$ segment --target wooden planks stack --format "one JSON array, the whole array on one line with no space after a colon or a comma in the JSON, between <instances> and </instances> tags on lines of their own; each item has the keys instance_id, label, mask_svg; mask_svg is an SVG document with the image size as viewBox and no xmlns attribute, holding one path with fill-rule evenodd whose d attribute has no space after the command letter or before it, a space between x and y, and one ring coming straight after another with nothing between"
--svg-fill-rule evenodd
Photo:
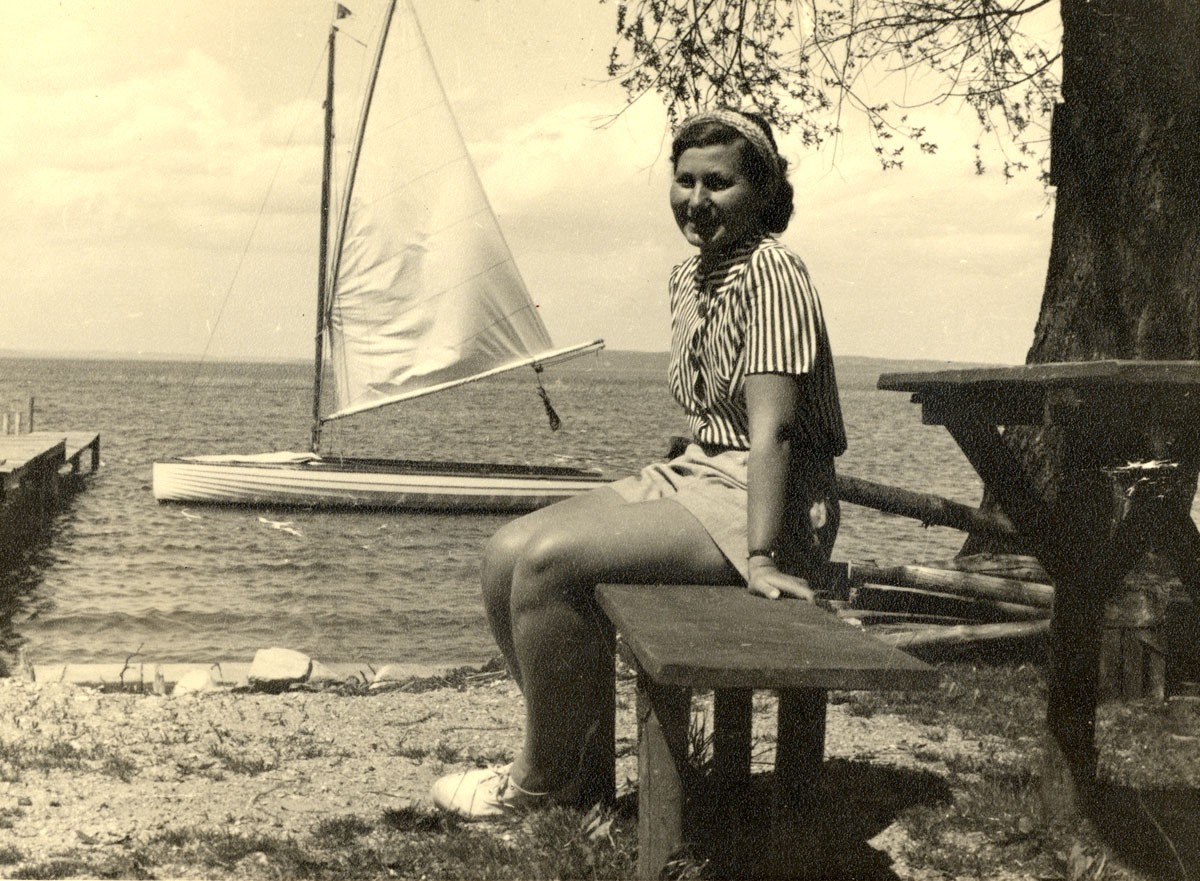
<instances>
[{"instance_id":1,"label":"wooden planks stack","mask_svg":"<svg viewBox=\"0 0 1200 881\"><path fill-rule=\"evenodd\" d=\"M1053 589L1040 565L1033 557L983 554L927 565L882 566L872 563L831 564L827 586L831 605L840 618L858 623L880 639L919 656L937 659L988 646L1035 650L1045 640L1053 599Z\"/></svg>"},{"instance_id":2,"label":"wooden planks stack","mask_svg":"<svg viewBox=\"0 0 1200 881\"><path fill-rule=\"evenodd\" d=\"M978 554L925 565L882 565L872 562L831 563L827 586L831 606L841 618L856 621L884 641L931 661L983 650L1000 653L1040 655L1046 648L1055 591L1045 570L1035 557L1011 554ZM1162 636L1173 580L1141 569L1127 579L1124 593L1106 600L1100 674L1100 695L1107 699L1163 698L1166 690L1166 654ZM1003 539L1015 536L1015 530L1002 512L985 513L941 497L838 475L839 498L846 502L936 525Z\"/></svg>"}]
</instances>

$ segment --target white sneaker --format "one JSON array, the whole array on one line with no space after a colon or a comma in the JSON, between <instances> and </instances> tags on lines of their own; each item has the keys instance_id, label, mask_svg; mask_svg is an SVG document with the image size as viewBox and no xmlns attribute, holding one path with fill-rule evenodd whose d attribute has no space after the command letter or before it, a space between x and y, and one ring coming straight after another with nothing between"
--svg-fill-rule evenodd
<instances>
[{"instance_id":1,"label":"white sneaker","mask_svg":"<svg viewBox=\"0 0 1200 881\"><path fill-rule=\"evenodd\" d=\"M496 817L551 804L553 793L533 793L522 789L511 780L511 764L503 766L474 769L444 776L436 781L431 788L431 796L436 806L469 819Z\"/></svg>"}]
</instances>

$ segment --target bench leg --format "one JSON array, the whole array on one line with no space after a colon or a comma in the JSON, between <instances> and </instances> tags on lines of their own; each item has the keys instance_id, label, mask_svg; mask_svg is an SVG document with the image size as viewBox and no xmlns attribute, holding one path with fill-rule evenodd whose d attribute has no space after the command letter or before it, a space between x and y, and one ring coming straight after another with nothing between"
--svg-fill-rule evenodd
<instances>
[{"instance_id":1,"label":"bench leg","mask_svg":"<svg viewBox=\"0 0 1200 881\"><path fill-rule=\"evenodd\" d=\"M715 802L722 816L722 849L733 867L745 865L744 850L746 836L744 808L748 800L751 774L752 712L753 690L748 688L729 688L714 690L713 749L713 778Z\"/></svg>"},{"instance_id":2,"label":"bench leg","mask_svg":"<svg viewBox=\"0 0 1200 881\"><path fill-rule=\"evenodd\" d=\"M615 655L612 655L612 684L603 695L597 718L597 725L585 747L582 769L584 774L583 785L580 795L580 805L591 806L597 804L611 805L615 799L615 762L616 694Z\"/></svg>"},{"instance_id":3,"label":"bench leg","mask_svg":"<svg viewBox=\"0 0 1200 881\"><path fill-rule=\"evenodd\" d=\"M825 689L787 689L779 692L778 733L772 805L771 833L773 869L777 877L820 876L822 860L819 830L815 824L817 791L824 751L827 693Z\"/></svg>"},{"instance_id":4,"label":"bench leg","mask_svg":"<svg viewBox=\"0 0 1200 881\"><path fill-rule=\"evenodd\" d=\"M687 730L690 712L690 690L681 687L657 684L644 673L639 671L637 692L639 797L638 802L638 878L657 880L672 853L682 843L682 813L684 801L683 773L687 760Z\"/></svg>"}]
</instances>

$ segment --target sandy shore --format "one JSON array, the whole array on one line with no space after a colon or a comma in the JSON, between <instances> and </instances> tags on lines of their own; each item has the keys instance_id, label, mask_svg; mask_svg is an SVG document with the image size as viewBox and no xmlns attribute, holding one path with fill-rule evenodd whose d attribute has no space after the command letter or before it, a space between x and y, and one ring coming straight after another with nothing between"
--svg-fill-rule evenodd
<instances>
[{"instance_id":1,"label":"sandy shore","mask_svg":"<svg viewBox=\"0 0 1200 881\"><path fill-rule=\"evenodd\" d=\"M428 805L428 787L442 773L479 764L510 760L521 739L523 714L519 690L502 672L463 677L457 685L415 691L429 684L419 681L372 692L348 693L346 689L268 694L229 690L178 696L110 692L79 684L0 679L0 838L7 846L4 864L32 863L85 850L130 848L166 831L192 829L303 836L324 820L344 816L372 817L404 805ZM947 759L979 751L984 744L944 730L932 731L887 713L861 719L835 703L829 710L828 755L941 772ZM627 788L637 779L633 682L625 676L618 684L618 787ZM905 840L893 826L872 841L872 846L889 853L897 869L904 863ZM758 756L769 762L771 708L766 697L757 705L766 751Z\"/></svg>"}]
</instances>

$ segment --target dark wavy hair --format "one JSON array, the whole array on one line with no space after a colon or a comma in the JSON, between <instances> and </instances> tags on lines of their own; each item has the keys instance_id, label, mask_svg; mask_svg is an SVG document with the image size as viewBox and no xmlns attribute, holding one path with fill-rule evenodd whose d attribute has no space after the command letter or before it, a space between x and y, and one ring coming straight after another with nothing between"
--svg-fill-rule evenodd
<instances>
[{"instance_id":1,"label":"dark wavy hair","mask_svg":"<svg viewBox=\"0 0 1200 881\"><path fill-rule=\"evenodd\" d=\"M764 199L759 218L767 232L778 233L785 231L794 212L794 188L786 178L787 162L778 152L775 140L769 124L759 113L741 113L761 128L778 157L779 167L778 179L768 160L735 129L716 121L708 121L686 127L672 142L670 161L674 170L680 156L688 149L733 143L741 139L747 147L741 151L741 171Z\"/></svg>"}]
</instances>

